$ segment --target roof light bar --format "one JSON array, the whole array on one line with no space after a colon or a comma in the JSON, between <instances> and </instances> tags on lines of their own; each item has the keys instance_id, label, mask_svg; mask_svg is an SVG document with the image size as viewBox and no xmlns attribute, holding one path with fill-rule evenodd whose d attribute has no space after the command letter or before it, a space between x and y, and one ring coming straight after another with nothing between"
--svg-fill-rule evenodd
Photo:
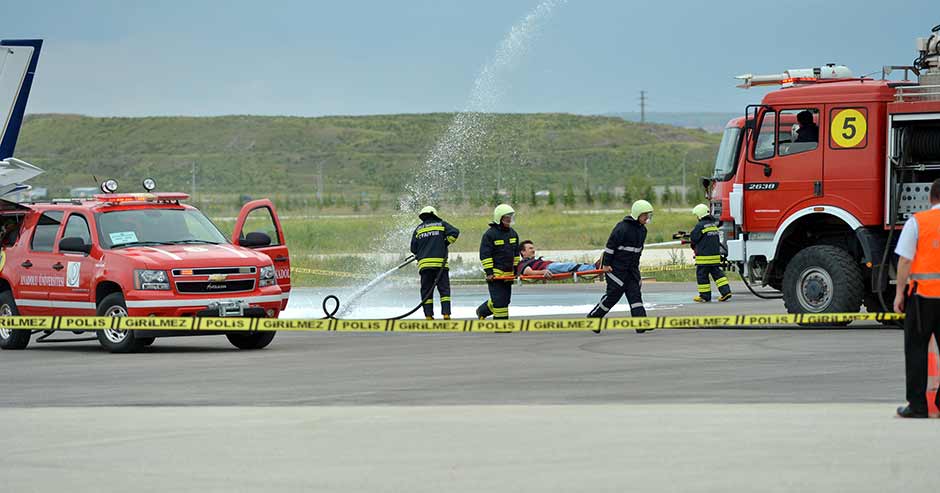
<instances>
[{"instance_id":1,"label":"roof light bar","mask_svg":"<svg viewBox=\"0 0 940 493\"><path fill-rule=\"evenodd\" d=\"M812 83L824 80L846 79L854 77L852 72L848 67L841 65L830 64L820 67L788 70L782 73L765 75L743 74L734 78L744 81L736 87L746 89L757 86L778 85L792 85L804 83Z\"/></svg>"},{"instance_id":2,"label":"roof light bar","mask_svg":"<svg viewBox=\"0 0 940 493\"><path fill-rule=\"evenodd\" d=\"M116 204L132 202L177 202L189 199L189 195L184 193L164 192L159 193L138 193L116 194L95 194L93 198L99 202L105 203Z\"/></svg>"}]
</instances>

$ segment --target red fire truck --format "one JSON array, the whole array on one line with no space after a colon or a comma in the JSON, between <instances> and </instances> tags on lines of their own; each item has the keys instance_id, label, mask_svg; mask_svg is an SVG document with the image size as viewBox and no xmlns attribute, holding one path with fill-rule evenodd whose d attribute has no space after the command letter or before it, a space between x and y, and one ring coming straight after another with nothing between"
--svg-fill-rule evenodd
<instances>
[{"instance_id":1,"label":"red fire truck","mask_svg":"<svg viewBox=\"0 0 940 493\"><path fill-rule=\"evenodd\" d=\"M145 180L146 193L116 193L117 183L110 179L102 185L104 193L91 197L32 203L17 203L0 200L0 316L24 315L125 316L154 317L276 317L286 306L290 290L290 262L282 228L270 200L255 200L243 206L230 240L198 209L183 203L187 194L151 192L155 186L152 180ZM184 331L97 330L96 339L111 352L131 352L153 343L155 338L190 334ZM274 332L232 333L217 332L226 335L233 345L242 349L260 349L271 343ZM24 349L37 331L0 327L0 349Z\"/></svg>"},{"instance_id":2,"label":"red fire truck","mask_svg":"<svg viewBox=\"0 0 940 493\"><path fill-rule=\"evenodd\" d=\"M737 266L747 282L780 290L789 313L857 312L863 304L871 311L883 311L882 296L889 291L896 270L893 250L898 230L912 213L927 208L929 184L940 175L940 26L936 26L930 37L918 39L919 55L912 66L886 66L881 80L852 77L847 68L833 65L764 76L744 75L742 87L776 84L784 87L768 93L760 104L748 106L745 116L728 122L720 147L713 178L709 181L712 213L721 219L728 260ZM904 71L904 80L887 80L892 71ZM888 293L886 300L888 310L894 294Z\"/></svg>"}]
</instances>

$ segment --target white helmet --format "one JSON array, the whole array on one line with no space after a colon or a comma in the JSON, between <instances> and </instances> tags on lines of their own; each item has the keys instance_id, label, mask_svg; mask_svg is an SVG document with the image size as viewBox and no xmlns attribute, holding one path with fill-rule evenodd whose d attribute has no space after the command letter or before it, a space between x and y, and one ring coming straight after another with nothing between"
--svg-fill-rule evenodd
<instances>
[{"instance_id":1,"label":"white helmet","mask_svg":"<svg viewBox=\"0 0 940 493\"><path fill-rule=\"evenodd\" d=\"M645 200L638 200L633 203L631 210L631 215L634 219L638 219L641 214L648 213L653 213L653 208L651 203Z\"/></svg>"},{"instance_id":2,"label":"white helmet","mask_svg":"<svg viewBox=\"0 0 940 493\"><path fill-rule=\"evenodd\" d=\"M436 209L432 206L427 206L422 209L421 210L418 215L420 219L424 215L428 214L432 215L436 217L439 217Z\"/></svg>"},{"instance_id":3,"label":"white helmet","mask_svg":"<svg viewBox=\"0 0 940 493\"><path fill-rule=\"evenodd\" d=\"M699 219L701 219L709 214L709 207L705 204L698 204L692 209L692 213Z\"/></svg>"}]
</instances>

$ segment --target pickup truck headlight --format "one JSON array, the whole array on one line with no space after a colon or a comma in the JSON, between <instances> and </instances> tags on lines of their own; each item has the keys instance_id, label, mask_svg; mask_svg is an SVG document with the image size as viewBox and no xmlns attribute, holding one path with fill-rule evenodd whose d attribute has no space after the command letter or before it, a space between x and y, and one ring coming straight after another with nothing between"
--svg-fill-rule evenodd
<instances>
[{"instance_id":1,"label":"pickup truck headlight","mask_svg":"<svg viewBox=\"0 0 940 493\"><path fill-rule=\"evenodd\" d=\"M265 266L260 269L260 287L263 287L275 285L277 281L276 282L275 270L272 264L271 266Z\"/></svg>"},{"instance_id":2,"label":"pickup truck headlight","mask_svg":"<svg viewBox=\"0 0 940 493\"><path fill-rule=\"evenodd\" d=\"M135 270L135 288L139 290L169 290L170 286L169 279L166 271L162 270Z\"/></svg>"}]
</instances>

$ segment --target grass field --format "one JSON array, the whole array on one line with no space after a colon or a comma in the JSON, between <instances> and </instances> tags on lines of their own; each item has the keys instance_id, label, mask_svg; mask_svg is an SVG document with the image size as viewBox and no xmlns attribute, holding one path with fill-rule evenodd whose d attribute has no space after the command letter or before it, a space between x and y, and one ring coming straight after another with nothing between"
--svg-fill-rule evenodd
<instances>
[{"instance_id":1,"label":"grass field","mask_svg":"<svg viewBox=\"0 0 940 493\"><path fill-rule=\"evenodd\" d=\"M359 216L347 215L337 217L321 216L306 218L285 218L282 222L292 254L298 256L371 253L384 245L386 237L400 225L410 230L419 223L418 218L385 214ZM614 225L624 218L625 212L607 212L561 211L545 209L528 209L523 207L518 209L515 228L522 239L531 239L541 250L579 250L603 248ZM442 211L443 218L461 230L460 238L451 250L457 252L478 251L479 241L491 218L488 209L477 215L449 215ZM653 222L648 225L647 243L670 242L672 234L678 230L690 230L696 222L691 213L669 212L654 212ZM388 245L404 255L408 254L408 242L403 237L399 245ZM234 220L215 221L226 232L232 231ZM393 250L384 253L397 253Z\"/></svg>"},{"instance_id":2,"label":"grass field","mask_svg":"<svg viewBox=\"0 0 940 493\"><path fill-rule=\"evenodd\" d=\"M365 260L377 269L393 267L396 258L404 258L409 254L408 235L391 233L402 225L406 226L408 232L419 223L417 218L387 214L364 215L322 216L306 218L286 218L282 221L294 266L308 269L339 272L358 271L364 260L359 254L380 253L388 254L389 260ZM613 226L624 217L625 212L605 211L562 211L550 209L520 207L518 211L515 227L522 239L532 239L541 251L552 250L602 250ZM452 252L476 252L489 219L487 212L481 209L480 214L449 216L442 211L446 219L461 230L460 240L452 247ZM695 222L691 213L672 211L654 212L654 221L649 225L648 244L669 241L676 230L690 230ZM351 279L296 272L292 277L298 285L339 285L352 283ZM480 277L476 263L452 261L452 277L469 279ZM694 271L655 273L657 280L670 281L694 281ZM684 263L691 260L685 246L675 250L675 257L667 263ZM231 231L234 220L215 221L227 233ZM408 278L417 277L413 267L409 266L397 275Z\"/></svg>"}]
</instances>

